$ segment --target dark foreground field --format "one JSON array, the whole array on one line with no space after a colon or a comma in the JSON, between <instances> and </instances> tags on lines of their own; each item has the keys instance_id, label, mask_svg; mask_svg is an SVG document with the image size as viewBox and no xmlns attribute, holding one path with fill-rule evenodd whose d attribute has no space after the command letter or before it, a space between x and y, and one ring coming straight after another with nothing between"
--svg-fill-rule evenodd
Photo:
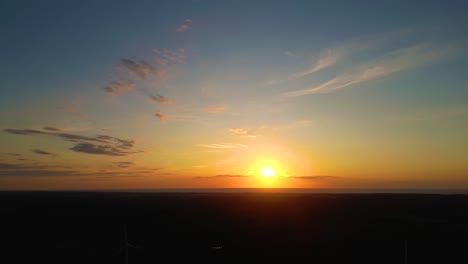
<instances>
[{"instance_id":1,"label":"dark foreground field","mask_svg":"<svg viewBox=\"0 0 468 264\"><path fill-rule=\"evenodd\" d=\"M0 263L124 263L124 226L127 226L129 242L138 247L129 249L129 263L172 263L176 262L193 263L265 263L272 262L297 263L405 263L405 241L407 241L407 263L468 263L468 196L456 195L360 194L242 194L107 193L17 192L0 193L1 226L0 241Z\"/></svg>"}]
</instances>

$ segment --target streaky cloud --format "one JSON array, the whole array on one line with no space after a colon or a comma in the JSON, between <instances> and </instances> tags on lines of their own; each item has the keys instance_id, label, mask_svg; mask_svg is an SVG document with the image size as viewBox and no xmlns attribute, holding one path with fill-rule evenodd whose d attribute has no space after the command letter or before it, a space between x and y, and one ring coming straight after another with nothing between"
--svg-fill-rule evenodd
<instances>
[{"instance_id":1,"label":"streaky cloud","mask_svg":"<svg viewBox=\"0 0 468 264\"><path fill-rule=\"evenodd\" d=\"M227 129L230 130L228 131L234 134L246 134L250 131L248 129L240 127L234 127L236 128L231 128Z\"/></svg>"},{"instance_id":2,"label":"streaky cloud","mask_svg":"<svg viewBox=\"0 0 468 264\"><path fill-rule=\"evenodd\" d=\"M22 170L29 169L38 169L47 167L49 166L35 165L26 165L20 164L4 163L0 163L0 170L5 170L22 169Z\"/></svg>"},{"instance_id":3,"label":"streaky cloud","mask_svg":"<svg viewBox=\"0 0 468 264\"><path fill-rule=\"evenodd\" d=\"M173 49L164 48L160 49L155 48L151 51L158 56L155 59L159 66L163 67L164 66L170 66L178 63L182 63L184 62L186 57L185 53L185 49L181 48L173 50Z\"/></svg>"},{"instance_id":4,"label":"streaky cloud","mask_svg":"<svg viewBox=\"0 0 468 264\"><path fill-rule=\"evenodd\" d=\"M285 51L285 53L284 54L290 57L297 58L298 58L302 57L290 51Z\"/></svg>"},{"instance_id":5,"label":"streaky cloud","mask_svg":"<svg viewBox=\"0 0 468 264\"><path fill-rule=\"evenodd\" d=\"M167 120L167 116L161 112L159 111L155 113L155 116L161 121L165 121Z\"/></svg>"},{"instance_id":6,"label":"streaky cloud","mask_svg":"<svg viewBox=\"0 0 468 264\"><path fill-rule=\"evenodd\" d=\"M5 153L4 155L10 156L14 156L19 157L22 155L18 153Z\"/></svg>"},{"instance_id":7,"label":"streaky cloud","mask_svg":"<svg viewBox=\"0 0 468 264\"><path fill-rule=\"evenodd\" d=\"M191 29L191 26L186 24L184 24L180 26L176 29L176 32L182 32L187 31Z\"/></svg>"},{"instance_id":8,"label":"streaky cloud","mask_svg":"<svg viewBox=\"0 0 468 264\"><path fill-rule=\"evenodd\" d=\"M75 142L80 141L90 141L101 142L105 143L105 141L98 138L89 137L87 136L83 136L74 134L62 133L49 133L49 135L55 136L63 139L67 141Z\"/></svg>"},{"instance_id":9,"label":"streaky cloud","mask_svg":"<svg viewBox=\"0 0 468 264\"><path fill-rule=\"evenodd\" d=\"M114 164L115 164L120 168L126 168L131 167L137 165L133 162L125 161L122 161L118 162L114 162Z\"/></svg>"},{"instance_id":10,"label":"streaky cloud","mask_svg":"<svg viewBox=\"0 0 468 264\"><path fill-rule=\"evenodd\" d=\"M198 179L207 179L224 178L247 178L256 177L252 175L240 175L222 174L218 174L220 175L208 176L196 176L193 178Z\"/></svg>"},{"instance_id":11,"label":"streaky cloud","mask_svg":"<svg viewBox=\"0 0 468 264\"><path fill-rule=\"evenodd\" d=\"M191 20L193 19L185 19L184 22L184 24L180 25L176 30L176 32L182 32L190 30L192 28L191 25L193 21Z\"/></svg>"},{"instance_id":12,"label":"streaky cloud","mask_svg":"<svg viewBox=\"0 0 468 264\"><path fill-rule=\"evenodd\" d=\"M124 151L120 148L107 145L98 145L90 143L79 143L69 149L76 152L91 154L105 155L112 156L125 156L129 154L135 153L137 152L132 152Z\"/></svg>"},{"instance_id":13,"label":"streaky cloud","mask_svg":"<svg viewBox=\"0 0 468 264\"><path fill-rule=\"evenodd\" d=\"M136 83L133 81L110 81L104 88L103 86L104 91L105 91L112 94L118 94L123 90L132 90L134 87L135 89Z\"/></svg>"},{"instance_id":14,"label":"streaky cloud","mask_svg":"<svg viewBox=\"0 0 468 264\"><path fill-rule=\"evenodd\" d=\"M58 132L59 131L63 131L61 129L53 127L43 127L43 130L54 131Z\"/></svg>"},{"instance_id":15,"label":"streaky cloud","mask_svg":"<svg viewBox=\"0 0 468 264\"><path fill-rule=\"evenodd\" d=\"M225 111L225 107L221 106L209 106L202 108L202 111L208 113L221 113Z\"/></svg>"},{"instance_id":16,"label":"streaky cloud","mask_svg":"<svg viewBox=\"0 0 468 264\"><path fill-rule=\"evenodd\" d=\"M291 79L304 77L311 74L330 67L333 66L338 63L345 57L345 53L344 50L337 48L332 49L330 48L331 49L326 49L319 57L318 61L311 67L309 69L291 74L289 77Z\"/></svg>"},{"instance_id":17,"label":"streaky cloud","mask_svg":"<svg viewBox=\"0 0 468 264\"><path fill-rule=\"evenodd\" d=\"M268 86L286 82L305 77L309 75L345 62L345 60L352 59L354 55L362 54L365 52L372 51L370 52L389 50L396 45L409 41L415 44L414 36L430 33L429 39L434 37L431 30L426 27L416 26L413 25L402 29L359 37L346 42L335 45L324 49L313 62L309 68L288 75L282 79L269 81L264 85ZM293 53L289 52L284 53L289 56L296 57ZM433 43L438 41L433 39Z\"/></svg>"},{"instance_id":18,"label":"streaky cloud","mask_svg":"<svg viewBox=\"0 0 468 264\"><path fill-rule=\"evenodd\" d=\"M266 83L265 86L275 85L286 82L305 77L311 74L325 69L333 66L343 61L347 54L346 50L343 48L328 48L320 54L318 60L314 61L312 66L302 71L297 72L289 74L288 76L282 79L273 80ZM286 55L297 58L300 56L295 55L290 52L286 52Z\"/></svg>"},{"instance_id":19,"label":"streaky cloud","mask_svg":"<svg viewBox=\"0 0 468 264\"><path fill-rule=\"evenodd\" d=\"M167 97L160 95L156 95L148 94L148 96L151 100L160 104L172 104L172 101L167 98Z\"/></svg>"},{"instance_id":20,"label":"streaky cloud","mask_svg":"<svg viewBox=\"0 0 468 264\"><path fill-rule=\"evenodd\" d=\"M246 148L249 146L244 144L228 143L219 143L217 144L199 144L196 146L202 147L216 149L231 149L242 148Z\"/></svg>"},{"instance_id":21,"label":"streaky cloud","mask_svg":"<svg viewBox=\"0 0 468 264\"><path fill-rule=\"evenodd\" d=\"M388 53L384 56L376 61L358 66L353 69L338 75L332 79L319 85L308 88L290 92L283 93L283 96L288 97L293 97L311 94L330 93L353 85L370 81L382 78L386 76L424 64L432 62L438 59L443 58L453 52L452 47L439 47L426 43L416 45L401 49Z\"/></svg>"},{"instance_id":22,"label":"streaky cloud","mask_svg":"<svg viewBox=\"0 0 468 264\"><path fill-rule=\"evenodd\" d=\"M26 135L36 135L47 134L47 132L39 131L40 130L28 129L4 129L4 132L11 133L9 134Z\"/></svg>"},{"instance_id":23,"label":"streaky cloud","mask_svg":"<svg viewBox=\"0 0 468 264\"><path fill-rule=\"evenodd\" d=\"M0 177L8 176L15 177L37 177L58 176L76 176L80 175L79 171L67 170L6 170L4 171L0 170Z\"/></svg>"},{"instance_id":24,"label":"streaky cloud","mask_svg":"<svg viewBox=\"0 0 468 264\"><path fill-rule=\"evenodd\" d=\"M33 149L32 152L37 154L44 155L56 155L56 154L46 151L39 149Z\"/></svg>"},{"instance_id":25,"label":"streaky cloud","mask_svg":"<svg viewBox=\"0 0 468 264\"><path fill-rule=\"evenodd\" d=\"M153 66L147 62L145 61L137 62L133 60L124 58L123 57L120 61L123 66L132 74L144 80L147 80L149 76L160 77L161 77L164 72L164 71L160 69Z\"/></svg>"},{"instance_id":26,"label":"streaky cloud","mask_svg":"<svg viewBox=\"0 0 468 264\"><path fill-rule=\"evenodd\" d=\"M342 177L334 176L290 176L287 178L302 180L328 180L339 179Z\"/></svg>"},{"instance_id":27,"label":"streaky cloud","mask_svg":"<svg viewBox=\"0 0 468 264\"><path fill-rule=\"evenodd\" d=\"M92 137L67 133L49 132L30 129L5 129L3 131L11 134L33 136L50 136L58 138L68 142L72 142L76 143L70 150L77 152L89 154L99 154L113 156L122 156L142 152L140 151L132 151L136 141L123 139L106 135L99 135ZM34 153L46 155L44 150L35 150Z\"/></svg>"},{"instance_id":28,"label":"streaky cloud","mask_svg":"<svg viewBox=\"0 0 468 264\"><path fill-rule=\"evenodd\" d=\"M148 174L163 169L159 168L151 170L142 170L108 171L104 170L94 171L65 170L63 168L71 168L69 167L60 166L40 165L17 164L5 163L0 163L0 177L40 177L81 176L90 176L96 179L100 177L131 177L135 175L142 174ZM130 164L132 162L122 162Z\"/></svg>"}]
</instances>

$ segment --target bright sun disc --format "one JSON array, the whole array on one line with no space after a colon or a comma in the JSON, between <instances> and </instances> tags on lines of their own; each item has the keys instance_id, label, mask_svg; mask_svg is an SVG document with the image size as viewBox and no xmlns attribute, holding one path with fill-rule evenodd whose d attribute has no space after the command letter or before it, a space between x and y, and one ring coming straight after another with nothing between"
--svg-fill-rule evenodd
<instances>
[{"instance_id":1,"label":"bright sun disc","mask_svg":"<svg viewBox=\"0 0 468 264\"><path fill-rule=\"evenodd\" d=\"M260 171L259 170L261 176L265 177L269 177L274 176L275 172L274 172L273 168L272 168L268 166L265 166L261 168Z\"/></svg>"}]
</instances>

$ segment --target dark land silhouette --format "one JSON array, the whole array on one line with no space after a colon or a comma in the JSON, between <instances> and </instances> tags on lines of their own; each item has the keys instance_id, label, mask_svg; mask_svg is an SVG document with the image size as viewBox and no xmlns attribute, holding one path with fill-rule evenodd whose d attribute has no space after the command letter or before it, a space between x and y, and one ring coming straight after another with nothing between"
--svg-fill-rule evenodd
<instances>
[{"instance_id":1,"label":"dark land silhouette","mask_svg":"<svg viewBox=\"0 0 468 264\"><path fill-rule=\"evenodd\" d=\"M407 245L407 263L468 263L468 196L461 195L411 194L349 194L247 193L154 193L94 192L1 192L0 196L1 224L1 263L125 263L124 230L126 226L129 243L135 246L128 249L128 263L277 263L405 263L405 240Z\"/></svg>"}]
</instances>

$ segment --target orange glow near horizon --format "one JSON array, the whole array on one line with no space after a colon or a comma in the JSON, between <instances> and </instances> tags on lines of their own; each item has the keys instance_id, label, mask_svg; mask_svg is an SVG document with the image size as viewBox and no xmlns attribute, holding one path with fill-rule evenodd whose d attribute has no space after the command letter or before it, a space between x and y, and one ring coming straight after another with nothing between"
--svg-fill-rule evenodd
<instances>
[{"instance_id":1,"label":"orange glow near horizon","mask_svg":"<svg viewBox=\"0 0 468 264\"><path fill-rule=\"evenodd\" d=\"M263 178L271 178L275 176L287 176L286 169L284 168L286 168L283 164L276 160L270 159L260 159L255 162L251 165L249 170L247 174L250 175L254 175L259 176Z\"/></svg>"}]
</instances>

